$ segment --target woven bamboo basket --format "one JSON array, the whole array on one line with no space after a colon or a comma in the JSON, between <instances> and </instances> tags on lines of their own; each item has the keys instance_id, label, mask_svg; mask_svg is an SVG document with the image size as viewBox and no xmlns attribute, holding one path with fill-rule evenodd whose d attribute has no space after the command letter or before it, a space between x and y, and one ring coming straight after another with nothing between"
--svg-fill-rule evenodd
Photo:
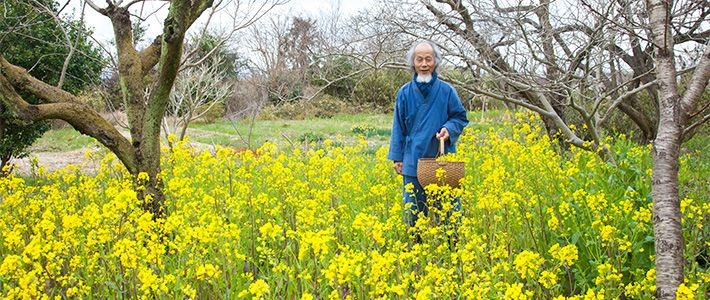
<instances>
[{"instance_id":1,"label":"woven bamboo basket","mask_svg":"<svg viewBox=\"0 0 710 300\"><path fill-rule=\"evenodd\" d=\"M417 165L417 178L423 188L431 184L437 184L441 186L447 185L453 188L457 188L460 187L460 180L465 176L465 169L464 162L452 161L442 161L435 158L419 158ZM445 151L444 144L444 140L442 139L439 146L439 156L443 156ZM443 175L441 178L437 178L437 170L443 169Z\"/></svg>"}]
</instances>

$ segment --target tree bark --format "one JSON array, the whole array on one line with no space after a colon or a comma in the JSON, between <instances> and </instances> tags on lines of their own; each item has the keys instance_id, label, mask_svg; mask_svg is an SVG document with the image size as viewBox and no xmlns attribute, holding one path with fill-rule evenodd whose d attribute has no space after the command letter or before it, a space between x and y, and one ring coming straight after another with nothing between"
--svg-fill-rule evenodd
<instances>
[{"instance_id":1,"label":"tree bark","mask_svg":"<svg viewBox=\"0 0 710 300\"><path fill-rule=\"evenodd\" d=\"M673 1L663 0L646 0L653 45L655 49L656 71L660 89L658 134L653 144L653 173L652 177L653 213L656 259L656 298L661 299L675 299L677 288L684 280L684 246L679 199L678 180L680 147L683 140L683 132L689 117L689 113L693 112L710 78L710 47L706 46L704 53L682 98L678 91L673 48L674 44L670 28L670 9Z\"/></svg>"},{"instance_id":2,"label":"tree bark","mask_svg":"<svg viewBox=\"0 0 710 300\"><path fill-rule=\"evenodd\" d=\"M678 95L668 91L662 83L661 103L662 107L658 134L653 146L653 173L652 180L653 206L653 218L655 238L657 291L655 296L659 299L675 299L675 293L679 284L683 282L683 241L679 200L678 180L680 144L682 130L676 120L679 115Z\"/></svg>"}]
</instances>

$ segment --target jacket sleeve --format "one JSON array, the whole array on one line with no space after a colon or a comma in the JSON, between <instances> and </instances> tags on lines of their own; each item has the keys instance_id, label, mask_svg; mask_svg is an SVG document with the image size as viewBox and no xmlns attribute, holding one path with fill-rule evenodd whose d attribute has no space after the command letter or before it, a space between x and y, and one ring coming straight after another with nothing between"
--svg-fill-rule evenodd
<instances>
[{"instance_id":1,"label":"jacket sleeve","mask_svg":"<svg viewBox=\"0 0 710 300\"><path fill-rule=\"evenodd\" d=\"M449 133L450 144L455 144L462 133L465 127L468 125L469 121L467 117L467 113L462 104L458 95L455 90L453 90L448 100L448 119L443 126L446 127Z\"/></svg>"},{"instance_id":2,"label":"jacket sleeve","mask_svg":"<svg viewBox=\"0 0 710 300\"><path fill-rule=\"evenodd\" d=\"M388 155L388 159L395 161L403 161L405 142L405 113L403 109L401 98L401 90L397 95L395 103L394 115L393 120L391 132L390 145Z\"/></svg>"}]
</instances>

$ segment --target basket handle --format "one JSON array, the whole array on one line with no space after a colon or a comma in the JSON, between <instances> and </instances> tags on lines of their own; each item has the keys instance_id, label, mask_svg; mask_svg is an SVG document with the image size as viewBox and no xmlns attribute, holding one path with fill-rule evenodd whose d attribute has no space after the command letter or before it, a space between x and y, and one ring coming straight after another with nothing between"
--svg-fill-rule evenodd
<instances>
[{"instance_id":1,"label":"basket handle","mask_svg":"<svg viewBox=\"0 0 710 300\"><path fill-rule=\"evenodd\" d=\"M443 156L445 153L445 142L443 138L440 138L439 141L439 151L438 156Z\"/></svg>"}]
</instances>

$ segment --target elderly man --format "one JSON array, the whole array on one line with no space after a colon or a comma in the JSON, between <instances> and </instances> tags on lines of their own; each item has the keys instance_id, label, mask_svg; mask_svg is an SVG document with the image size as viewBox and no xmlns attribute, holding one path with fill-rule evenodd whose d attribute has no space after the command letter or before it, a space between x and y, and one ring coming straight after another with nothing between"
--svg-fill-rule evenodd
<instances>
[{"instance_id":1,"label":"elderly man","mask_svg":"<svg viewBox=\"0 0 710 300\"><path fill-rule=\"evenodd\" d=\"M420 157L436 157L439 146L439 139L444 139L446 152L455 152L455 144L468 122L465 111L455 89L448 83L438 79L437 68L441 61L441 55L437 46L429 41L422 41L415 44L409 51L406 58L414 73L413 80L403 85L397 92L388 158L394 161L394 168L398 174L403 175L403 201L407 210L405 214L405 222L413 227L416 222L418 212L428 215L428 209L426 203L426 196L417 178L417 162ZM406 188L410 183L414 189ZM455 204L460 207L460 202Z\"/></svg>"}]
</instances>

